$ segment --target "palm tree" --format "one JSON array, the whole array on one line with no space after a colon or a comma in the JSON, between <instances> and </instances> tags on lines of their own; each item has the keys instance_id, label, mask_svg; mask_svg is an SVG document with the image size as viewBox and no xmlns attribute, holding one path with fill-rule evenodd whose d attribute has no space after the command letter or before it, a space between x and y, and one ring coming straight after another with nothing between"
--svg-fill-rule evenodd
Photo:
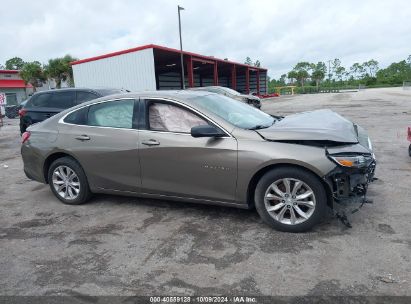
<instances>
[{"instance_id":1,"label":"palm tree","mask_svg":"<svg viewBox=\"0 0 411 304\"><path fill-rule=\"evenodd\" d=\"M19 73L21 78L22 78L26 85L30 83L33 87L33 91L35 92L36 91L36 87L39 87L46 79L44 71L39 61L33 61L35 62L31 62L25 63Z\"/></svg>"},{"instance_id":2,"label":"palm tree","mask_svg":"<svg viewBox=\"0 0 411 304\"><path fill-rule=\"evenodd\" d=\"M72 68L70 64L71 62L77 60L69 55L65 56L60 58L49 59L47 67L46 65L45 70L47 77L54 80L56 84L56 88L61 88L62 81L67 81L71 87L73 84L73 75Z\"/></svg>"}]
</instances>

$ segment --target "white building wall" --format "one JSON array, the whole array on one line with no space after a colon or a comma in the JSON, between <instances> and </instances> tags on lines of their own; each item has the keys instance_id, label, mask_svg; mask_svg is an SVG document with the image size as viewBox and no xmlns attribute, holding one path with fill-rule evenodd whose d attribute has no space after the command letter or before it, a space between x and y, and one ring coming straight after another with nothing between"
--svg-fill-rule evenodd
<instances>
[{"instance_id":1,"label":"white building wall","mask_svg":"<svg viewBox=\"0 0 411 304\"><path fill-rule=\"evenodd\" d=\"M47 82L42 83L40 87L36 87L36 91L44 91L49 90L56 89L56 84L54 80L53 79L49 79L45 81ZM68 88L69 86L70 85L66 82L68 81L62 81L61 84L61 88Z\"/></svg>"},{"instance_id":2,"label":"white building wall","mask_svg":"<svg viewBox=\"0 0 411 304\"><path fill-rule=\"evenodd\" d=\"M88 87L92 88L103 87L126 89L131 91L152 90L156 90L156 85L154 59L153 49L146 49L144 50L128 53L93 61L73 65L73 70L75 87Z\"/></svg>"}]
</instances>

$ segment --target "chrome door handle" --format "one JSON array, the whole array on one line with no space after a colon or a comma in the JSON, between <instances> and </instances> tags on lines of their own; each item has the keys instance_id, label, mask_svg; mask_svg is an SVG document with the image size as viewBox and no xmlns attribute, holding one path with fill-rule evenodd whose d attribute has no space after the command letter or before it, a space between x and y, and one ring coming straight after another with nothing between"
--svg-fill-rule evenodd
<instances>
[{"instance_id":1,"label":"chrome door handle","mask_svg":"<svg viewBox=\"0 0 411 304\"><path fill-rule=\"evenodd\" d=\"M150 140L144 141L141 143L144 145L151 146L160 145L160 142L156 141L158 140L151 139Z\"/></svg>"},{"instance_id":2,"label":"chrome door handle","mask_svg":"<svg viewBox=\"0 0 411 304\"><path fill-rule=\"evenodd\" d=\"M90 137L86 135L81 135L74 138L81 141L90 140Z\"/></svg>"}]
</instances>

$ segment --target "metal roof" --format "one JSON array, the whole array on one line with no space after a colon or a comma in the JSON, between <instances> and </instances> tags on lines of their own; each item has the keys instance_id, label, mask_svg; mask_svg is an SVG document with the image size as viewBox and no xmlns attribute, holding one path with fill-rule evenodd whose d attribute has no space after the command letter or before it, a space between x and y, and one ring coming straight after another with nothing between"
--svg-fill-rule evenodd
<instances>
[{"instance_id":1,"label":"metal roof","mask_svg":"<svg viewBox=\"0 0 411 304\"><path fill-rule=\"evenodd\" d=\"M128 49L98 56L75 61L71 62L71 65L75 65L107 58L121 55L129 53L136 52L147 49L154 49L171 52L180 54L181 51L177 49L166 47L153 44L149 44L138 47ZM267 69L259 67L252 66L227 60L217 58L210 56L206 56L186 51L182 52L184 55L192 56L198 58L224 63L234 64L238 66L243 66L248 68L254 70L266 71Z\"/></svg>"}]
</instances>

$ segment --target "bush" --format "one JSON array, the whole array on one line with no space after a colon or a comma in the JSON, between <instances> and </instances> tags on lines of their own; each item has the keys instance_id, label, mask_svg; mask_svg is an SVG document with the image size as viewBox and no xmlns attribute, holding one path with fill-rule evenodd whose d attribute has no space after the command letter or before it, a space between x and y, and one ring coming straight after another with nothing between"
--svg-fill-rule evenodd
<instances>
[{"instance_id":1,"label":"bush","mask_svg":"<svg viewBox=\"0 0 411 304\"><path fill-rule=\"evenodd\" d=\"M377 84L377 78L375 77L367 77L365 80L365 85L368 86Z\"/></svg>"}]
</instances>

